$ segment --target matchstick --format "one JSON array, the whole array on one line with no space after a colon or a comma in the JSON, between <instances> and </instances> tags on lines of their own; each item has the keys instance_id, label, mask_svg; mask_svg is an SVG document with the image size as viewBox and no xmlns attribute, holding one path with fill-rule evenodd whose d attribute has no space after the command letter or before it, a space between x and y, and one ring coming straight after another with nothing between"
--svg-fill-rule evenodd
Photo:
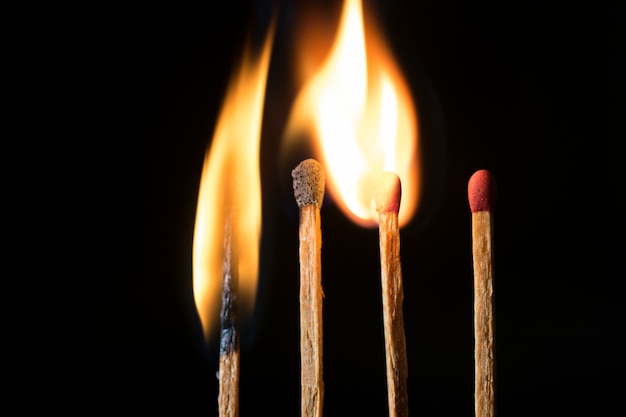
<instances>
[{"instance_id":1,"label":"matchstick","mask_svg":"<svg viewBox=\"0 0 626 417\"><path fill-rule=\"evenodd\" d=\"M401 197L401 183L399 178L395 173L384 172L376 183L375 190L375 202L377 211L379 215L379 236L381 271L384 329L389 416L396 417L408 417L408 398L407 385L408 369L402 305L403 301L403 293L400 254L400 243L398 217Z\"/></svg>"},{"instance_id":2,"label":"matchstick","mask_svg":"<svg viewBox=\"0 0 626 417\"><path fill-rule=\"evenodd\" d=\"M237 417L239 412L239 371L240 357L237 310L238 277L236 248L232 223L232 217L226 220L225 229L223 271L222 302L220 314L221 337L220 342L218 409L220 417Z\"/></svg>"},{"instance_id":3,"label":"matchstick","mask_svg":"<svg viewBox=\"0 0 626 417\"><path fill-rule=\"evenodd\" d=\"M472 175L468 183L468 197L472 215L472 236L474 280L474 324L475 346L475 417L493 417L495 413L495 394L494 390L495 376L494 336L494 322L493 299L494 295L493 276L493 256L492 247L493 233L492 229L493 223L492 213L495 201L495 181L488 170L479 170Z\"/></svg>"},{"instance_id":4,"label":"matchstick","mask_svg":"<svg viewBox=\"0 0 626 417\"><path fill-rule=\"evenodd\" d=\"M292 171L294 194L300 212L299 235L300 289L301 396L301 417L322 417L324 393L322 349L322 303L321 270L321 229L320 208L324 197L325 181L325 174L320 164L315 159L305 159Z\"/></svg>"}]
</instances>

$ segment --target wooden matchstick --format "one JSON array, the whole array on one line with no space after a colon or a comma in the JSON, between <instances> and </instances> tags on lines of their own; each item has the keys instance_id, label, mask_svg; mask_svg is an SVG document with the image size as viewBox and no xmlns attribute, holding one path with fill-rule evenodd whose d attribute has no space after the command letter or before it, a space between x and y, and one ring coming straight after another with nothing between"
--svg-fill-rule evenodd
<instances>
[{"instance_id":1,"label":"wooden matchstick","mask_svg":"<svg viewBox=\"0 0 626 417\"><path fill-rule=\"evenodd\" d=\"M238 274L235 235L232 225L232 218L227 218L225 227L223 273L222 296L222 304L220 314L221 337L220 342L218 409L220 417L237 417L239 412L239 372L240 356L237 312Z\"/></svg>"},{"instance_id":2,"label":"wooden matchstick","mask_svg":"<svg viewBox=\"0 0 626 417\"><path fill-rule=\"evenodd\" d=\"M379 214L379 236L383 309L387 383L389 415L393 417L408 417L408 397L407 386L408 368L403 317L403 292L400 255L400 243L398 217L401 197L401 183L399 178L395 173L384 172L376 183L375 192L375 200L376 208Z\"/></svg>"},{"instance_id":3,"label":"wooden matchstick","mask_svg":"<svg viewBox=\"0 0 626 417\"><path fill-rule=\"evenodd\" d=\"M322 351L323 344L322 332L322 299L323 295L321 284L321 229L320 208L324 197L325 181L325 174L320 164L315 159L305 159L292 171L294 194L300 212L299 235L300 282L301 382L301 417L322 417L324 393Z\"/></svg>"},{"instance_id":4,"label":"wooden matchstick","mask_svg":"<svg viewBox=\"0 0 626 417\"><path fill-rule=\"evenodd\" d=\"M493 223L492 213L495 201L495 181L488 170L479 170L472 175L468 183L468 197L472 215L472 235L474 282L474 324L475 346L475 417L493 417L495 413L495 391L494 321L493 300L494 296L493 275L493 256L492 247L493 233L492 229Z\"/></svg>"}]
</instances>

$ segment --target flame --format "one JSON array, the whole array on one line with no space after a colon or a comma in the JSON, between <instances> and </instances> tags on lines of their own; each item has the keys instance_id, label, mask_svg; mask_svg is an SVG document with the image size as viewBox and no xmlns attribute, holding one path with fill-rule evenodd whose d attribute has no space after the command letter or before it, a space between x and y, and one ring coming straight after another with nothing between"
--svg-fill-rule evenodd
<instances>
[{"instance_id":1,"label":"flame","mask_svg":"<svg viewBox=\"0 0 626 417\"><path fill-rule=\"evenodd\" d=\"M261 192L259 155L260 149L261 124L273 31L273 26L267 36L261 53L255 58L249 45L245 50L242 62L237 74L233 75L217 122L212 143L206 154L200 182L193 241L193 293L205 336L208 340L216 324L221 304L221 288L224 263L230 261L225 256L230 256L238 275L239 289L239 304L246 309L243 313L249 315L254 310L258 273L258 262L261 231Z\"/></svg>"},{"instance_id":2,"label":"flame","mask_svg":"<svg viewBox=\"0 0 626 417\"><path fill-rule=\"evenodd\" d=\"M400 177L402 184L402 198L399 216L400 226L407 224L416 211L419 195L417 118L414 105L407 84L372 22L364 29L363 9L360 0L345 0L337 35L327 59L299 93L292 108L285 135L284 147L290 148L305 135L316 140L316 152L327 171L327 183L331 194L345 213L354 221L362 226L373 227L378 224L378 214L372 201L372 183L382 171L393 171ZM316 46L304 46L304 50L317 50Z\"/></svg>"}]
</instances>

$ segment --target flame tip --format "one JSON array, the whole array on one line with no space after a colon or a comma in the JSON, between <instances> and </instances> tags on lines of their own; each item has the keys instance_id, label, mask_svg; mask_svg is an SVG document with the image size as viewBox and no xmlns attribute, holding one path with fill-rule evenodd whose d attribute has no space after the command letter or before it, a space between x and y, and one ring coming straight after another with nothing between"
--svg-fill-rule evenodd
<instances>
[{"instance_id":1,"label":"flame tip","mask_svg":"<svg viewBox=\"0 0 626 417\"><path fill-rule=\"evenodd\" d=\"M317 141L317 154L327 172L329 197L334 197L342 211L354 222L365 227L375 227L379 222L373 187L376 177L383 171L395 172L402 180L403 206L399 218L400 226L406 225L416 211L419 185L416 141L418 137L416 112L408 85L371 17L365 15L361 0L351 0L344 3L336 35L324 62L304 85L294 102L285 133L285 142L293 148L295 141L304 136ZM400 187L388 196L398 202L386 204L390 208L400 210ZM308 35L305 50L316 49L320 41Z\"/></svg>"}]
</instances>

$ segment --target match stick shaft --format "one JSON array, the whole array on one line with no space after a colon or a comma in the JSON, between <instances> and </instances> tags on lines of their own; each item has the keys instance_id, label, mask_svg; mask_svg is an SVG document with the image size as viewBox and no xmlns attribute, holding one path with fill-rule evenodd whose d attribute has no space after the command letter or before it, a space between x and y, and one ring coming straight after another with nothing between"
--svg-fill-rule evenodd
<instances>
[{"instance_id":1,"label":"match stick shaft","mask_svg":"<svg viewBox=\"0 0 626 417\"><path fill-rule=\"evenodd\" d=\"M219 407L219 417L238 417L239 389L239 349L231 353L220 355L219 372L219 397L218 401Z\"/></svg>"},{"instance_id":2,"label":"match stick shaft","mask_svg":"<svg viewBox=\"0 0 626 417\"><path fill-rule=\"evenodd\" d=\"M493 417L495 413L494 381L495 377L494 342L493 282L492 259L492 214L488 211L479 211L472 214L473 259L474 277L474 316L475 338L475 417Z\"/></svg>"},{"instance_id":3,"label":"match stick shaft","mask_svg":"<svg viewBox=\"0 0 626 417\"><path fill-rule=\"evenodd\" d=\"M381 260L381 276L383 300L383 309L387 381L389 412L390 417L408 417L408 398L407 385L408 369L402 305L403 301L403 292L400 255L400 241L398 219L397 213L391 212L379 212L379 240Z\"/></svg>"},{"instance_id":4,"label":"match stick shaft","mask_svg":"<svg viewBox=\"0 0 626 417\"><path fill-rule=\"evenodd\" d=\"M301 329L301 415L308 417L322 417L324 392L322 356L322 303L321 270L321 229L320 208L314 204L304 206L300 210L300 224L299 228L300 246L299 252L300 260L300 307Z\"/></svg>"},{"instance_id":5,"label":"match stick shaft","mask_svg":"<svg viewBox=\"0 0 626 417\"><path fill-rule=\"evenodd\" d=\"M220 346L219 375L219 388L218 405L220 417L237 417L239 409L239 374L240 356L237 311L238 275L236 248L231 218L226 221L225 228L222 294L222 304L220 314L221 333Z\"/></svg>"}]
</instances>

